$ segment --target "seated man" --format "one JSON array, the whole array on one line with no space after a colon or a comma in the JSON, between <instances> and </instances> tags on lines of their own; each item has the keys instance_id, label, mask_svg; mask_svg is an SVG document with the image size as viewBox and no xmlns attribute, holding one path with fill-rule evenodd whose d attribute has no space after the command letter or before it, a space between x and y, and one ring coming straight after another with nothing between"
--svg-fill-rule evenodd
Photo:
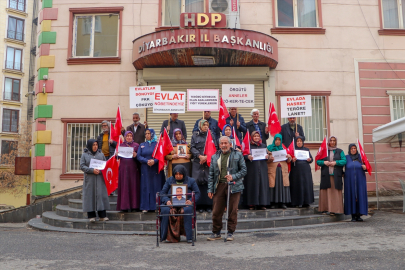
<instances>
[{"instance_id":1,"label":"seated man","mask_svg":"<svg viewBox=\"0 0 405 270\"><path fill-rule=\"evenodd\" d=\"M180 230L184 228L188 244L191 243L193 238L192 231L192 215L188 216L169 216L165 216L161 217L161 241L167 240L167 242L180 242L180 235L184 235L184 231ZM187 193L195 192L195 201L197 202L200 196L200 192L196 181L192 178L187 176L187 172L184 166L178 164L173 170L173 176L167 179L165 184L160 194L171 194L171 189L172 185L181 184L187 185L188 189ZM191 199L191 195L188 195L185 204L191 206L181 207L161 207L161 215L174 214L189 214L193 213L193 209ZM167 205L172 205L171 198L166 196L162 198L162 204ZM178 197L183 200L182 195L183 191L177 193L177 189L175 193L180 195L172 198L178 201ZM184 227L182 225L184 219Z\"/></svg>"}]
</instances>

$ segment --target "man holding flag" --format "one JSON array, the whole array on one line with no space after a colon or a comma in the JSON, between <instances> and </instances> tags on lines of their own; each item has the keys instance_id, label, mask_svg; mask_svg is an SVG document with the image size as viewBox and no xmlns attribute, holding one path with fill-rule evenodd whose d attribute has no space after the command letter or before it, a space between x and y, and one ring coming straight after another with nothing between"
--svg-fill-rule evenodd
<instances>
[{"instance_id":1,"label":"man holding flag","mask_svg":"<svg viewBox=\"0 0 405 270\"><path fill-rule=\"evenodd\" d=\"M302 126L297 124L296 122L296 118L294 117L290 117L292 118L288 118L288 123L285 124L281 126L281 132L280 132L283 138L282 142L285 146L289 146L293 140L293 139L298 137L299 136L300 136L305 140L304 132Z\"/></svg>"}]
</instances>

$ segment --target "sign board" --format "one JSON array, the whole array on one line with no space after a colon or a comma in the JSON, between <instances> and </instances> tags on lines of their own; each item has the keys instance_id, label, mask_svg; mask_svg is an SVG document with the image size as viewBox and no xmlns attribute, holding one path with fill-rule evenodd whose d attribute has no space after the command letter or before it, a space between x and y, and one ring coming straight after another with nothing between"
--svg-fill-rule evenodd
<instances>
[{"instance_id":1,"label":"sign board","mask_svg":"<svg viewBox=\"0 0 405 270\"><path fill-rule=\"evenodd\" d=\"M226 28L227 24L227 19L225 14L219 13L181 13L180 20L180 27L182 28L193 27L207 27Z\"/></svg>"},{"instance_id":2,"label":"sign board","mask_svg":"<svg viewBox=\"0 0 405 270\"><path fill-rule=\"evenodd\" d=\"M284 161L287 159L287 155L286 150L280 150L278 151L274 151L273 150L272 155L274 159L273 162L277 162Z\"/></svg>"},{"instance_id":3,"label":"sign board","mask_svg":"<svg viewBox=\"0 0 405 270\"><path fill-rule=\"evenodd\" d=\"M312 116L311 101L311 96L309 95L305 95L303 96L281 96L280 98L281 112L281 118L299 117L303 117Z\"/></svg>"},{"instance_id":4,"label":"sign board","mask_svg":"<svg viewBox=\"0 0 405 270\"><path fill-rule=\"evenodd\" d=\"M267 149L265 148L262 148L258 149L252 149L251 151L253 159L254 160L265 160L266 158L267 153Z\"/></svg>"},{"instance_id":5,"label":"sign board","mask_svg":"<svg viewBox=\"0 0 405 270\"><path fill-rule=\"evenodd\" d=\"M148 108L153 107L154 97L155 92L159 92L161 91L161 87L162 86L159 85L155 86L149 86L131 87L129 88L130 102L130 108Z\"/></svg>"},{"instance_id":6,"label":"sign board","mask_svg":"<svg viewBox=\"0 0 405 270\"><path fill-rule=\"evenodd\" d=\"M134 150L133 147L125 147L119 146L118 149L118 156L125 158L133 158L133 154Z\"/></svg>"},{"instance_id":7,"label":"sign board","mask_svg":"<svg viewBox=\"0 0 405 270\"><path fill-rule=\"evenodd\" d=\"M104 169L106 165L106 161L95 159L91 159L90 161L89 168L97 169L100 170L104 170Z\"/></svg>"},{"instance_id":8,"label":"sign board","mask_svg":"<svg viewBox=\"0 0 405 270\"><path fill-rule=\"evenodd\" d=\"M252 84L223 84L222 87L222 97L224 102L227 107L227 108L234 107L254 107L254 85Z\"/></svg>"},{"instance_id":9,"label":"sign board","mask_svg":"<svg viewBox=\"0 0 405 270\"><path fill-rule=\"evenodd\" d=\"M165 92L155 92L153 107L153 113L185 113L186 92L179 92L167 91Z\"/></svg>"},{"instance_id":10,"label":"sign board","mask_svg":"<svg viewBox=\"0 0 405 270\"><path fill-rule=\"evenodd\" d=\"M220 102L219 89L187 89L187 110L190 111L219 111Z\"/></svg>"}]
</instances>

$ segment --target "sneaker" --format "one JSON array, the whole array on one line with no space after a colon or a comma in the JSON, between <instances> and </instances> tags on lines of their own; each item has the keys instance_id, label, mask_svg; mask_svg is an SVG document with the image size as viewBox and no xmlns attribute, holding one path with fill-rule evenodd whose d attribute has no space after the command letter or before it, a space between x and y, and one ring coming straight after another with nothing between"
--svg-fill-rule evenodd
<instances>
[{"instance_id":1,"label":"sneaker","mask_svg":"<svg viewBox=\"0 0 405 270\"><path fill-rule=\"evenodd\" d=\"M232 233L228 233L227 236L226 240L229 241L233 241L234 239L233 234Z\"/></svg>"},{"instance_id":2,"label":"sneaker","mask_svg":"<svg viewBox=\"0 0 405 270\"><path fill-rule=\"evenodd\" d=\"M208 241L212 241L219 240L221 239L221 235L219 234L213 233L210 235L211 236L207 238Z\"/></svg>"},{"instance_id":3,"label":"sneaker","mask_svg":"<svg viewBox=\"0 0 405 270\"><path fill-rule=\"evenodd\" d=\"M91 218L90 217L89 222L96 222L96 218Z\"/></svg>"},{"instance_id":4,"label":"sneaker","mask_svg":"<svg viewBox=\"0 0 405 270\"><path fill-rule=\"evenodd\" d=\"M109 218L107 217L103 218L98 219L101 221L109 221Z\"/></svg>"}]
</instances>

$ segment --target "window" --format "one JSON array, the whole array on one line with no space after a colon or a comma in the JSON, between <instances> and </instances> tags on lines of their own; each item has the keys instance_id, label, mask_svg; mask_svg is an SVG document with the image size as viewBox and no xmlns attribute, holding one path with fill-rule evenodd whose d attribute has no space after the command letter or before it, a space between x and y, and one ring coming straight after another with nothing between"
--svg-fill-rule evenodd
<instances>
[{"instance_id":1,"label":"window","mask_svg":"<svg viewBox=\"0 0 405 270\"><path fill-rule=\"evenodd\" d=\"M119 14L108 14L86 15L75 15L73 49L72 56L75 57L118 57L119 37L118 39L119 29Z\"/></svg>"},{"instance_id":2,"label":"window","mask_svg":"<svg viewBox=\"0 0 405 270\"><path fill-rule=\"evenodd\" d=\"M8 20L7 38L12 39L23 41L23 40L24 34L23 36L24 30L24 20L13 17L10 16Z\"/></svg>"},{"instance_id":3,"label":"window","mask_svg":"<svg viewBox=\"0 0 405 270\"><path fill-rule=\"evenodd\" d=\"M15 160L15 158L17 155L18 146L18 142L14 141L10 141L2 140L1 145L1 164L13 165Z\"/></svg>"},{"instance_id":4,"label":"window","mask_svg":"<svg viewBox=\"0 0 405 270\"><path fill-rule=\"evenodd\" d=\"M162 0L163 5L162 10L163 17L162 21L164 26L180 26L180 13L200 13L205 12L205 0ZM222 1L217 1L220 2Z\"/></svg>"},{"instance_id":5,"label":"window","mask_svg":"<svg viewBox=\"0 0 405 270\"><path fill-rule=\"evenodd\" d=\"M17 10L24 12L25 12L25 0L9 0L9 8Z\"/></svg>"},{"instance_id":6,"label":"window","mask_svg":"<svg viewBox=\"0 0 405 270\"><path fill-rule=\"evenodd\" d=\"M6 66L5 64L6 69L10 69L19 70L21 71L22 67L22 50L11 47L7 47L6 60Z\"/></svg>"},{"instance_id":7,"label":"window","mask_svg":"<svg viewBox=\"0 0 405 270\"><path fill-rule=\"evenodd\" d=\"M405 117L405 91L398 91L392 90L394 91L387 91L388 96L389 94L390 105L390 109L391 121L394 121L399 119Z\"/></svg>"},{"instance_id":8,"label":"window","mask_svg":"<svg viewBox=\"0 0 405 270\"><path fill-rule=\"evenodd\" d=\"M277 0L277 27L318 27L318 23L317 0Z\"/></svg>"},{"instance_id":9,"label":"window","mask_svg":"<svg viewBox=\"0 0 405 270\"><path fill-rule=\"evenodd\" d=\"M9 78L5 78L4 98L4 100L20 101L20 88L21 80L19 79Z\"/></svg>"},{"instance_id":10,"label":"window","mask_svg":"<svg viewBox=\"0 0 405 270\"><path fill-rule=\"evenodd\" d=\"M405 0L381 0L382 7L383 23L383 28L386 29L404 29L405 27Z\"/></svg>"},{"instance_id":11,"label":"window","mask_svg":"<svg viewBox=\"0 0 405 270\"><path fill-rule=\"evenodd\" d=\"M18 132L19 112L18 110L4 109L3 108L2 125L2 131L5 132L9 132L16 133Z\"/></svg>"}]
</instances>

